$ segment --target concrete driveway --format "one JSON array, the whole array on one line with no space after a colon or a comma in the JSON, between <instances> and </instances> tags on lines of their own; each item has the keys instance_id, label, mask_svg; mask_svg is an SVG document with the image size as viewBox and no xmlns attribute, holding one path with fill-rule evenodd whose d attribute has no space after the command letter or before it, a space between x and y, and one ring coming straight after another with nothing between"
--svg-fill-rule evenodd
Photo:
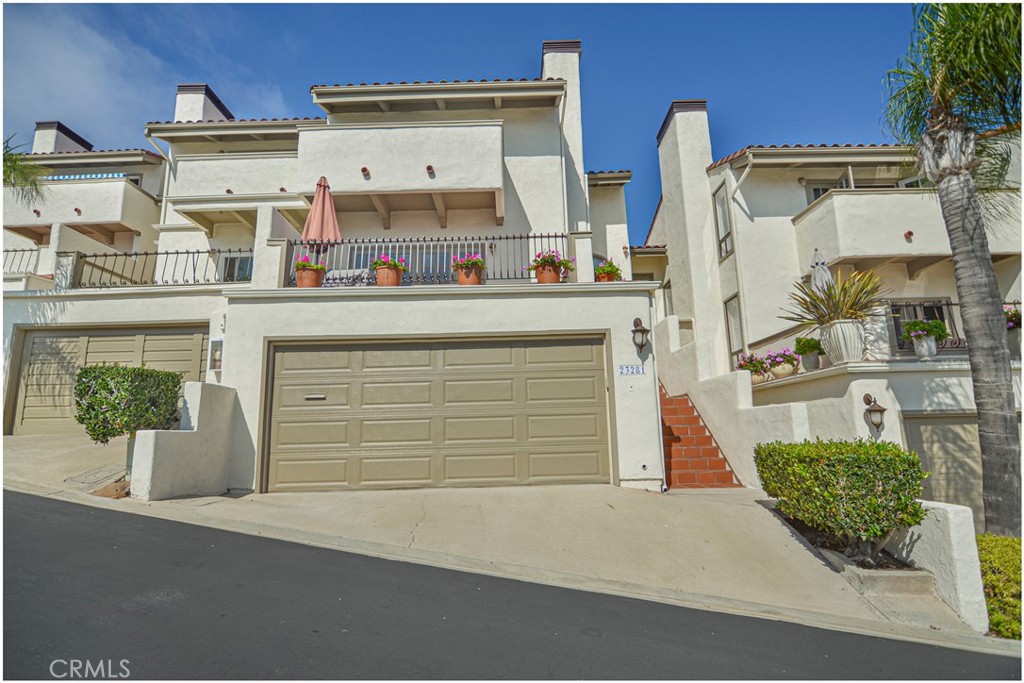
<instances>
[{"instance_id":1,"label":"concrete driveway","mask_svg":"<svg viewBox=\"0 0 1024 683\"><path fill-rule=\"evenodd\" d=\"M751 489L706 490L659 494L602 485L591 485L270 494L191 498L168 501L109 500L88 495L91 486L67 480L92 469L124 464L124 438L106 447L93 445L84 437L9 437L4 437L4 488L185 522L384 557L743 614L751 614L844 630L882 634L934 642L938 637L971 643L979 638L934 596L862 596L834 571L768 507L763 492Z\"/></svg>"}]
</instances>

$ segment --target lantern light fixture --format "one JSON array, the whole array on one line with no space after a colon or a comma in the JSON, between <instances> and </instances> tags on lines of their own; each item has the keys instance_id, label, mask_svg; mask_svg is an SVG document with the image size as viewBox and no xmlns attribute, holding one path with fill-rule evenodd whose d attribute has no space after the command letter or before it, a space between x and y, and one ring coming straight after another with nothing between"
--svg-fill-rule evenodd
<instances>
[{"instance_id":1,"label":"lantern light fixture","mask_svg":"<svg viewBox=\"0 0 1024 683\"><path fill-rule=\"evenodd\" d=\"M650 329L645 328L640 318L635 318L633 322L633 327L632 331L634 343L638 349L638 351L642 351L649 341Z\"/></svg>"},{"instance_id":2,"label":"lantern light fixture","mask_svg":"<svg viewBox=\"0 0 1024 683\"><path fill-rule=\"evenodd\" d=\"M865 394L863 397L864 404L868 406L864 411L870 423L878 432L882 430L884 423L884 416L886 409L878 404L876 398L870 394Z\"/></svg>"}]
</instances>

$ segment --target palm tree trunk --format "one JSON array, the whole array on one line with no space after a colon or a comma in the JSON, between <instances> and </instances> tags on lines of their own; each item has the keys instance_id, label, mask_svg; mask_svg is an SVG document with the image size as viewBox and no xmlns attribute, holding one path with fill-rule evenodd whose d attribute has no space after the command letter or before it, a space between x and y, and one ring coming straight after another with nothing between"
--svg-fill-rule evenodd
<instances>
[{"instance_id":1,"label":"palm tree trunk","mask_svg":"<svg viewBox=\"0 0 1024 683\"><path fill-rule=\"evenodd\" d=\"M1005 319L1001 306L1002 298L993 268L979 200L973 178L967 173L953 173L941 179L938 185L938 196L950 242L961 316L967 341L974 395L977 408L981 453L986 532L994 534L1021 537L1021 452Z\"/></svg>"}]
</instances>

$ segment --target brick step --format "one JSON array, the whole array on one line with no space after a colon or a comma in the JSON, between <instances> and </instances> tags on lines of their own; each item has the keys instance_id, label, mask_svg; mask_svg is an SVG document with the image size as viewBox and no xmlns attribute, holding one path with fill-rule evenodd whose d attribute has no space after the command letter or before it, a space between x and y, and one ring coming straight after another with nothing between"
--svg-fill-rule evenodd
<instances>
[{"instance_id":1,"label":"brick step","mask_svg":"<svg viewBox=\"0 0 1024 683\"><path fill-rule=\"evenodd\" d=\"M700 416L699 412L687 395L671 397L660 387L666 479L669 488L705 488L736 487L740 485L713 437Z\"/></svg>"}]
</instances>

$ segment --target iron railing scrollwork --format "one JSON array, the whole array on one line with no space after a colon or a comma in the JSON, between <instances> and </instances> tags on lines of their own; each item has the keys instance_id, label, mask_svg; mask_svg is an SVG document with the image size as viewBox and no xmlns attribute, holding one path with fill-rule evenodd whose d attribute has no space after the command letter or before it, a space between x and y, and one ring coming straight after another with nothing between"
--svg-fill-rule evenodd
<instances>
[{"instance_id":1,"label":"iron railing scrollwork","mask_svg":"<svg viewBox=\"0 0 1024 683\"><path fill-rule=\"evenodd\" d=\"M245 249L182 250L145 252L118 252L87 254L76 252L60 252L57 257L71 260L71 272L69 286L73 288L97 288L143 286L170 286L220 284L251 281L254 249Z\"/></svg>"}]
</instances>

